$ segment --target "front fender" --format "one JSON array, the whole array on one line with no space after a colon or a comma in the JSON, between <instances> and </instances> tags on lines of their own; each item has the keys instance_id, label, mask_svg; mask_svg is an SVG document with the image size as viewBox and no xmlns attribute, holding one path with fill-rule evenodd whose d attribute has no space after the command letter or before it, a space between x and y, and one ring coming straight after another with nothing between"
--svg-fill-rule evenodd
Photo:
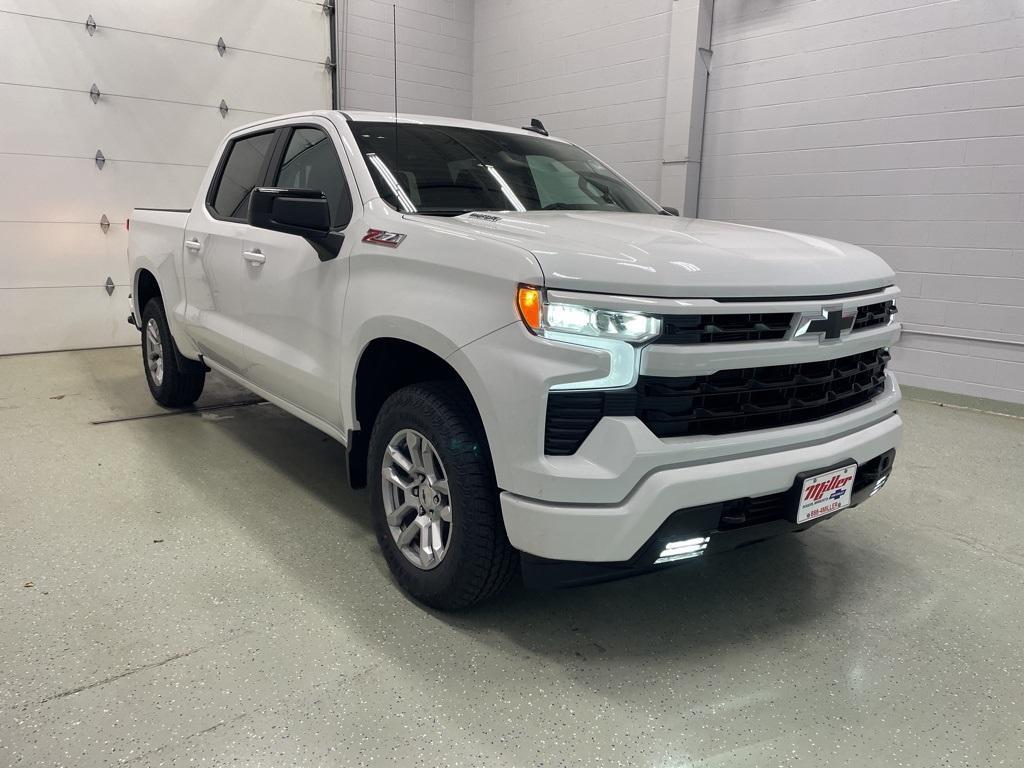
<instances>
[{"instance_id":1,"label":"front fender","mask_svg":"<svg viewBox=\"0 0 1024 768\"><path fill-rule=\"evenodd\" d=\"M397 249L368 245L357 247L351 255L351 277L344 310L339 387L344 429L356 430L354 380L363 352L374 339L391 338L415 344L447 361L458 349L519 319L514 297L519 283L543 284L543 274L533 254L516 245L453 233L435 223L409 220L392 211L381 215L371 210L366 225L408 235Z\"/></svg>"}]
</instances>

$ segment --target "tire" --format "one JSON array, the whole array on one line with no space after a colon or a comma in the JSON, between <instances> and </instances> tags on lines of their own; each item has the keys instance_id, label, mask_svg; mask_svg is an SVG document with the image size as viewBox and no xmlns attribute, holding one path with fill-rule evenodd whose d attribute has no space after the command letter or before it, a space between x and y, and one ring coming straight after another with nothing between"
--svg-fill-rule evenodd
<instances>
[{"instance_id":1,"label":"tire","mask_svg":"<svg viewBox=\"0 0 1024 768\"><path fill-rule=\"evenodd\" d=\"M483 429L469 396L458 387L445 381L408 386L392 394L384 403L373 426L369 447L371 504L377 540L393 576L409 595L430 607L448 611L466 608L489 598L501 591L516 573L518 554L509 542L502 521L492 463ZM435 475L447 480L448 526L443 525L444 507L440 507L440 525L447 534L446 545L439 561L425 568L421 557L416 565L408 544L403 551L388 520L387 511L396 509L396 498L413 499L384 476L385 471L397 469L401 482L416 476L395 465L389 446L397 446L404 457L413 455L408 447L411 434L427 440L434 453ZM429 504L431 492L427 485L421 485L422 494L416 494L414 504ZM425 519L430 513L422 506L407 513L403 519Z\"/></svg>"},{"instance_id":2,"label":"tire","mask_svg":"<svg viewBox=\"0 0 1024 768\"><path fill-rule=\"evenodd\" d=\"M157 403L166 407L184 407L192 405L202 393L205 381L206 369L201 363L183 358L179 355L169 328L161 299L153 298L147 302L142 314L142 356L147 382L152 396ZM154 332L159 341L159 348L154 341ZM183 362L183 367L179 367L179 359Z\"/></svg>"}]
</instances>

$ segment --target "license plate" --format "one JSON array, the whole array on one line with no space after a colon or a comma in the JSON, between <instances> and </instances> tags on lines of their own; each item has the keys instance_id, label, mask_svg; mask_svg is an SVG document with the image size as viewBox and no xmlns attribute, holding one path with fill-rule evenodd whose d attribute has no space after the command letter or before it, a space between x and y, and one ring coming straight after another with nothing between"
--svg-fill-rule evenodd
<instances>
[{"instance_id":1,"label":"license plate","mask_svg":"<svg viewBox=\"0 0 1024 768\"><path fill-rule=\"evenodd\" d=\"M796 524L804 523L838 511L850 505L857 465L856 463L828 471L804 479L800 491L796 516Z\"/></svg>"}]
</instances>

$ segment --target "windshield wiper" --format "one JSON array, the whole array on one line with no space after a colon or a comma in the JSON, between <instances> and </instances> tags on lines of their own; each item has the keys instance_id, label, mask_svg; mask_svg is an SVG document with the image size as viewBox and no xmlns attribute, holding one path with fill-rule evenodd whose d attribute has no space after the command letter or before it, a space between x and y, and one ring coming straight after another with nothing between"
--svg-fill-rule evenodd
<instances>
[{"instance_id":1,"label":"windshield wiper","mask_svg":"<svg viewBox=\"0 0 1024 768\"><path fill-rule=\"evenodd\" d=\"M500 209L488 208L476 208L472 209L440 207L428 207L424 208L419 208L413 213L427 215L453 217L479 211L495 211Z\"/></svg>"},{"instance_id":2,"label":"windshield wiper","mask_svg":"<svg viewBox=\"0 0 1024 768\"><path fill-rule=\"evenodd\" d=\"M587 204L583 203L579 204L573 204L561 202L554 202L542 207L541 210L586 210L594 204Z\"/></svg>"}]
</instances>

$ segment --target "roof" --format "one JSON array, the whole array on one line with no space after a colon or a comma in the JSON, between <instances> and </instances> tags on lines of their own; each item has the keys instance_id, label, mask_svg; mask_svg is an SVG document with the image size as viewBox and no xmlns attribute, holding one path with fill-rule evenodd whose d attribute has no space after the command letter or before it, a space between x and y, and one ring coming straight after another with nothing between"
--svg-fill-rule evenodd
<instances>
[{"instance_id":1,"label":"roof","mask_svg":"<svg viewBox=\"0 0 1024 768\"><path fill-rule=\"evenodd\" d=\"M397 119L399 123L450 126L470 129L502 132L536 137L542 135L535 132L512 126L441 116L399 113ZM350 122L395 122L396 113L359 110L310 110L307 111L270 117L233 129L232 134L271 122L318 115L328 118L338 113ZM559 141L564 140L549 137ZM528 122L528 118L523 122Z\"/></svg>"},{"instance_id":2,"label":"roof","mask_svg":"<svg viewBox=\"0 0 1024 768\"><path fill-rule=\"evenodd\" d=\"M527 134L535 136L540 135L533 131L526 131L519 127L441 116L398 113L397 118L400 123L440 125L480 130L485 130ZM352 122L393 122L397 116L392 112L380 112L356 110L338 110ZM530 122L528 117L525 122Z\"/></svg>"}]
</instances>

